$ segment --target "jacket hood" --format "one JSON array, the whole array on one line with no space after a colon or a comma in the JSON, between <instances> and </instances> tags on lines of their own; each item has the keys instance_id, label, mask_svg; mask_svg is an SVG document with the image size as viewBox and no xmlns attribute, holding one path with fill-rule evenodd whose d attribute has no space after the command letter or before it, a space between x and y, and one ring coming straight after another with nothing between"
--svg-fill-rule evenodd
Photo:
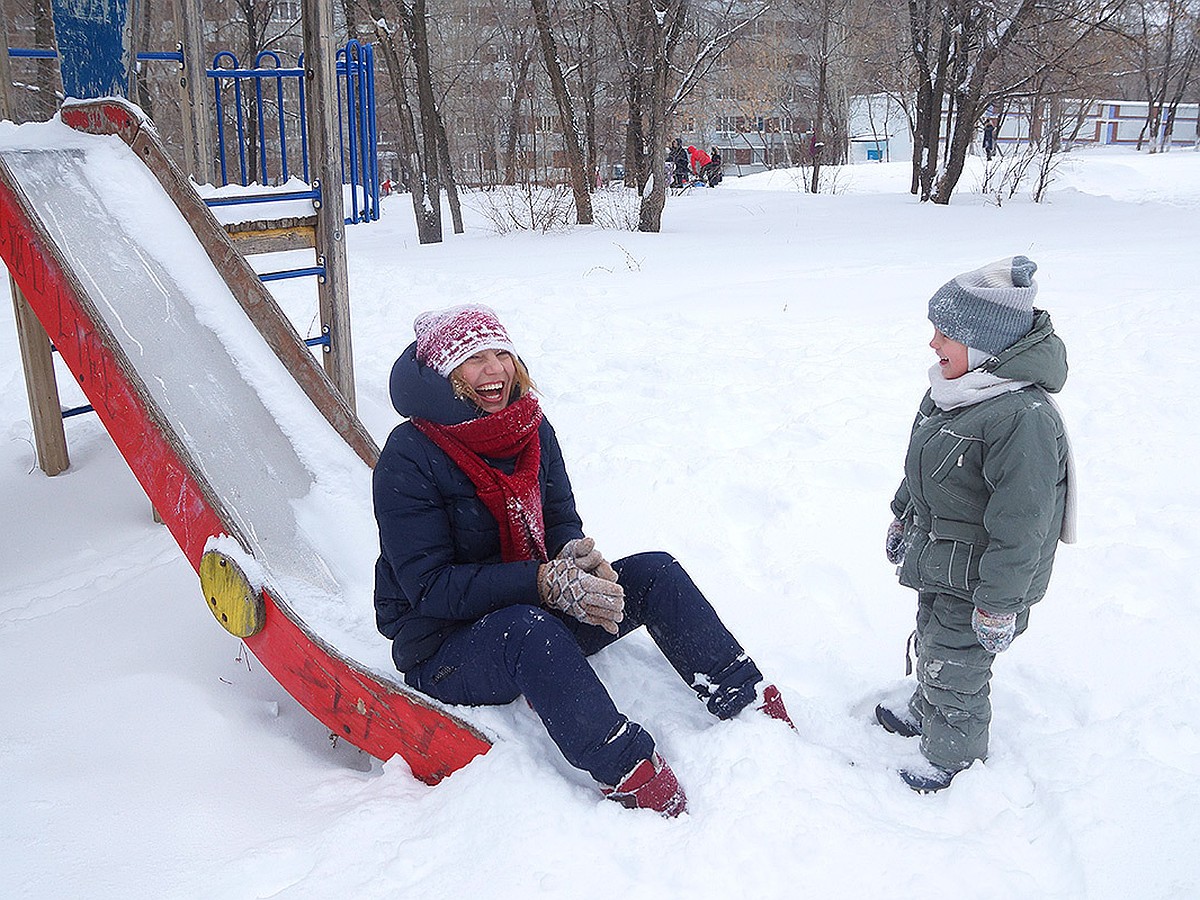
<instances>
[{"instance_id":1,"label":"jacket hood","mask_svg":"<svg viewBox=\"0 0 1200 900\"><path fill-rule=\"evenodd\" d=\"M404 417L425 419L444 425L457 425L481 416L483 412L472 403L457 396L451 386L448 378L442 376L435 370L417 361L415 341L410 344L396 361L391 370L389 386L391 399L396 410Z\"/></svg>"},{"instance_id":2,"label":"jacket hood","mask_svg":"<svg viewBox=\"0 0 1200 900\"><path fill-rule=\"evenodd\" d=\"M1065 384L1068 372L1066 349L1064 342L1056 335L1048 311L1034 309L1034 325L1027 335L1008 348L995 355L994 360L983 367L996 375L1008 379L1033 382L1051 393L1058 393Z\"/></svg>"}]
</instances>

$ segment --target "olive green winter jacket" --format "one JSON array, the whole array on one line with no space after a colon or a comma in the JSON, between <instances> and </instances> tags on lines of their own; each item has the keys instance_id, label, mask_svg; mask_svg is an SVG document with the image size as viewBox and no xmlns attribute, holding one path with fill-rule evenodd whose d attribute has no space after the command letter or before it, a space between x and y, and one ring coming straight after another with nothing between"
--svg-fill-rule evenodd
<instances>
[{"instance_id":1,"label":"olive green winter jacket","mask_svg":"<svg viewBox=\"0 0 1200 900\"><path fill-rule=\"evenodd\" d=\"M1030 333L982 367L1006 379L1034 382L1031 386L950 411L939 410L927 392L914 423L905 464L905 477L891 505L895 516L905 522L906 553L898 573L901 583L916 590L956 595L991 613L1016 613L1042 598L1046 590L1063 522L1067 475L1067 441L1062 419L1043 391L1059 392L1067 376L1066 351L1046 312L1037 310Z\"/></svg>"}]
</instances>

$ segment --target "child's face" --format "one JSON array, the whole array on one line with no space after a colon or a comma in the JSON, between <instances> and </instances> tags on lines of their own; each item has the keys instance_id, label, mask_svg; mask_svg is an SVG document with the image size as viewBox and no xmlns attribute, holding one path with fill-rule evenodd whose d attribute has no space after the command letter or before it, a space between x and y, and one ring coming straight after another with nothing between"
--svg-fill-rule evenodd
<instances>
[{"instance_id":1,"label":"child's face","mask_svg":"<svg viewBox=\"0 0 1200 900\"><path fill-rule=\"evenodd\" d=\"M937 354L943 377L949 380L957 378L969 371L967 347L963 344L947 337L935 328L934 336L929 345Z\"/></svg>"}]
</instances>

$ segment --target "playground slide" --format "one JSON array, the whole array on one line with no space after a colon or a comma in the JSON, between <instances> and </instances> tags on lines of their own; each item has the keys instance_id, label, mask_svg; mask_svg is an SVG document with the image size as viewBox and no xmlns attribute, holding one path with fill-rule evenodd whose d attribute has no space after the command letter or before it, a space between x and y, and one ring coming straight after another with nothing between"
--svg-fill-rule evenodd
<instances>
[{"instance_id":1,"label":"playground slide","mask_svg":"<svg viewBox=\"0 0 1200 900\"><path fill-rule=\"evenodd\" d=\"M384 761L399 753L421 779L433 784L491 746L484 733L397 681L385 641L374 631L371 589L376 539L368 483L377 448L223 232L161 150L150 126L133 106L109 99L65 106L61 121L0 130L0 256L187 558L200 573L205 599L218 622L239 636L283 687L336 734Z\"/></svg>"}]
</instances>

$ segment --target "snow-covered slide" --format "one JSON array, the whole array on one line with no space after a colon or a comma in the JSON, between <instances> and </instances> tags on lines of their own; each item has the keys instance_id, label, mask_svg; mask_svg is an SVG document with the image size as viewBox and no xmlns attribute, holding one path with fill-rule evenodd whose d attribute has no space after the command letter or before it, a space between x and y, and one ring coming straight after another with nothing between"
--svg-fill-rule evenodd
<instances>
[{"instance_id":1,"label":"snow-covered slide","mask_svg":"<svg viewBox=\"0 0 1200 900\"><path fill-rule=\"evenodd\" d=\"M67 105L59 121L0 130L0 256L187 558L200 573L205 599L219 622L239 636L285 689L338 735L382 760L400 754L418 777L432 784L489 749L487 736L396 680L386 642L374 631L371 586L377 541L370 504L370 471L378 449L215 220L163 153L151 126L134 107L107 99Z\"/></svg>"}]
</instances>

